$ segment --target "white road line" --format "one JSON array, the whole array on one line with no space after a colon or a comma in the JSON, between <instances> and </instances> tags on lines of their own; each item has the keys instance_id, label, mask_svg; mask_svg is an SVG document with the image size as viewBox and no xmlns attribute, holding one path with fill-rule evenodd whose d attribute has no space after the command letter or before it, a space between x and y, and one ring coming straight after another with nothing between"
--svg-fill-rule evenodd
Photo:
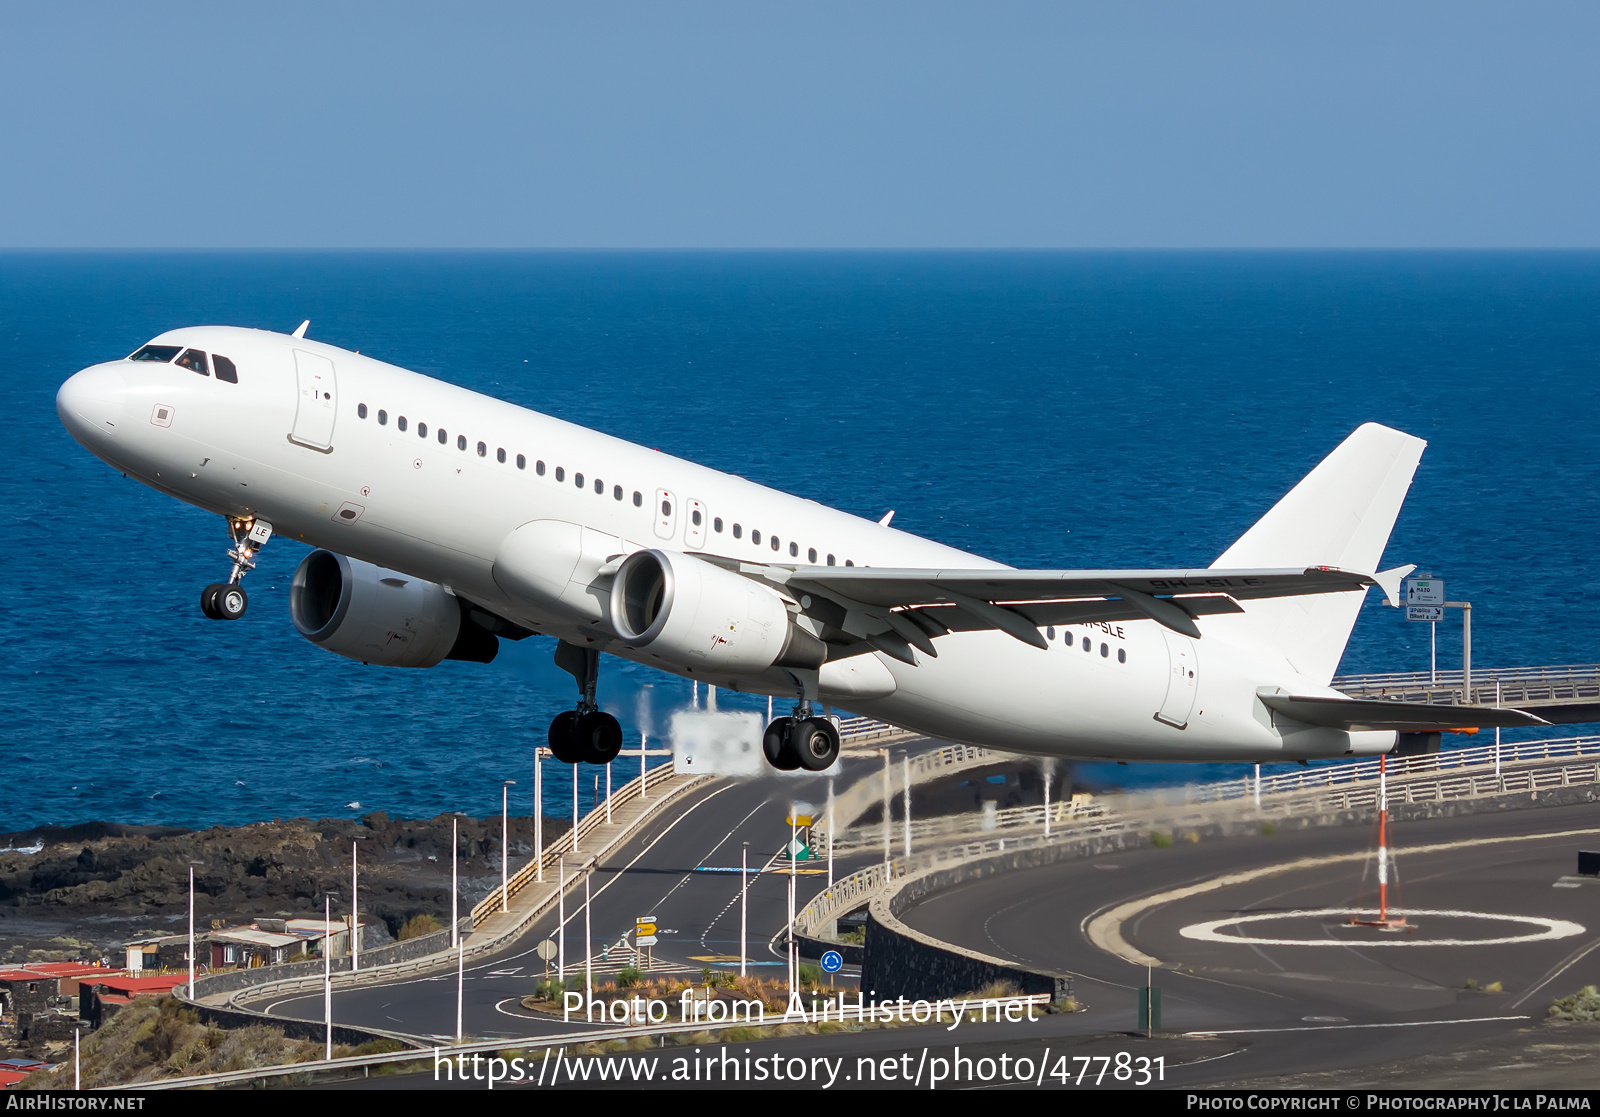
<instances>
[{"instance_id":1,"label":"white road line","mask_svg":"<svg viewBox=\"0 0 1600 1117\"><path fill-rule=\"evenodd\" d=\"M1213 1036L1290 1033L1297 1032L1397 1028L1513 1021L1531 1019L1526 1014L1475 1018L1405 1022L1394 1022L1273 1028L1221 1030L1201 1030L1182 1033L1187 1038L1201 1038Z\"/></svg>"}]
</instances>

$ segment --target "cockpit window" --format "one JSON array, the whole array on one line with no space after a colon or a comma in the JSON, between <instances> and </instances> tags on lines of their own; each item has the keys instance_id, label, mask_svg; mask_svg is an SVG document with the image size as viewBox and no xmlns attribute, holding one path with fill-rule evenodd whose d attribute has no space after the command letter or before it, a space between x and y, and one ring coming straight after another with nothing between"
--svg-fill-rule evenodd
<instances>
[{"instance_id":1,"label":"cockpit window","mask_svg":"<svg viewBox=\"0 0 1600 1117\"><path fill-rule=\"evenodd\" d=\"M215 367L214 372L218 380L230 383L238 383L238 377L237 368L232 360L224 356L214 354L212 358Z\"/></svg>"},{"instance_id":2,"label":"cockpit window","mask_svg":"<svg viewBox=\"0 0 1600 1117\"><path fill-rule=\"evenodd\" d=\"M127 359L134 361L149 361L165 363L171 362L183 348L179 346L174 346L149 344L144 346Z\"/></svg>"},{"instance_id":3,"label":"cockpit window","mask_svg":"<svg viewBox=\"0 0 1600 1117\"><path fill-rule=\"evenodd\" d=\"M187 349L175 362L178 366L186 368L199 374L209 376L210 374L207 356L204 352L196 349Z\"/></svg>"}]
</instances>

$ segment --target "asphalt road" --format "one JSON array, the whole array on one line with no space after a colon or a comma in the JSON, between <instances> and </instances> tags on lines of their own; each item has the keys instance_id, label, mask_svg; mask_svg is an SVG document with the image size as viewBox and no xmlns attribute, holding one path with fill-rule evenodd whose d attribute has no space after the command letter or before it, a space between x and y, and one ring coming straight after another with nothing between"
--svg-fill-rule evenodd
<instances>
[{"instance_id":1,"label":"asphalt road","mask_svg":"<svg viewBox=\"0 0 1600 1117\"><path fill-rule=\"evenodd\" d=\"M1214 1081L1366 1065L1483 1043L1542 1021L1551 999L1600 982L1600 883L1572 880L1578 849L1600 847L1600 811L1585 805L1410 822L1391 831L1399 874L1390 903L1408 911L1415 931L1390 933L1346 925L1344 910L1376 908L1375 864L1365 857L1376 835L1367 827L1326 828L1144 849L989 878L935 894L902 914L907 924L943 939L1035 967L1074 972L1078 997L1091 1008L1075 1020L1108 1032L1134 1031L1139 993L1150 970L1100 949L1088 939L1093 918L1131 901L1194 887L1235 873L1246 878L1132 911L1121 932L1129 946L1166 964L1153 975L1163 992L1163 1026L1169 1033L1205 1033L1243 1045L1236 1056L1214 1063ZM1213 928L1218 941L1192 937L1200 925L1241 916L1271 917ZM1429 913L1462 912L1556 922L1549 924ZM1338 908L1340 915L1289 915Z\"/></svg>"},{"instance_id":2,"label":"asphalt road","mask_svg":"<svg viewBox=\"0 0 1600 1117\"><path fill-rule=\"evenodd\" d=\"M632 933L637 917L655 915L661 928L653 956L658 969L699 972L704 968L738 969L741 849L749 842L748 942L753 974L784 975L783 953L771 943L786 925L788 876L786 862L775 862L789 841L788 808L797 799L820 807L827 799L826 779L789 777L749 781L719 780L697 789L651 822L597 867L592 877L590 925L598 973L615 973L626 954L602 962L604 947ZM538 941L558 936L556 913L551 912L516 943L468 967L463 984L463 1029L470 1038L533 1037L573 1029L521 1008L520 1002L545 975L545 965L534 953ZM457 976L450 972L335 992L333 1014L337 1023L387 1029L425 1037L454 1038ZM568 976L582 972L584 924L581 887L568 892L565 933ZM285 999L252 1001L250 1006L279 1016L322 1021L322 994L318 992ZM798 901L801 906L826 885L825 862L800 867ZM875 757L846 757L836 781L839 790L882 764ZM837 874L852 872L861 863L838 861Z\"/></svg>"}]
</instances>

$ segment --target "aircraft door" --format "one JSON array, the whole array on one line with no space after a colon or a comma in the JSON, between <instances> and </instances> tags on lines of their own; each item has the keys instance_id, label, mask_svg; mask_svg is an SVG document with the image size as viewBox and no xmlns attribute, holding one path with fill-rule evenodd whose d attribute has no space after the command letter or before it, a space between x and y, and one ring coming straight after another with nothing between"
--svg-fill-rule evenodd
<instances>
[{"instance_id":1,"label":"aircraft door","mask_svg":"<svg viewBox=\"0 0 1600 1117\"><path fill-rule=\"evenodd\" d=\"M657 489L655 496L656 501L655 512L655 535L664 540L670 540L674 537L676 528L677 500L672 492Z\"/></svg>"},{"instance_id":2,"label":"aircraft door","mask_svg":"<svg viewBox=\"0 0 1600 1117\"><path fill-rule=\"evenodd\" d=\"M294 442L325 452L330 451L337 406L337 395L334 363L327 358L295 348L298 400L291 438Z\"/></svg>"},{"instance_id":3,"label":"aircraft door","mask_svg":"<svg viewBox=\"0 0 1600 1117\"><path fill-rule=\"evenodd\" d=\"M688 549L695 550L702 549L705 543L707 524L707 513L703 502L690 498L685 502L688 519L685 531L685 545Z\"/></svg>"},{"instance_id":4,"label":"aircraft door","mask_svg":"<svg viewBox=\"0 0 1600 1117\"><path fill-rule=\"evenodd\" d=\"M1198 687L1198 666L1195 645L1191 638L1161 627L1168 651L1169 663L1167 689L1156 719L1180 729L1185 728L1194 704Z\"/></svg>"}]
</instances>

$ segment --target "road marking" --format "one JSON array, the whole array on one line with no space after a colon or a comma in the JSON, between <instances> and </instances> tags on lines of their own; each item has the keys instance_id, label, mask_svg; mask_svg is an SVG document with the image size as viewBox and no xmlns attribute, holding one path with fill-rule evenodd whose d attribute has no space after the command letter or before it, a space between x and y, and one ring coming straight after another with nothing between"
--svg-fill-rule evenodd
<instances>
[{"instance_id":1,"label":"road marking","mask_svg":"<svg viewBox=\"0 0 1600 1117\"><path fill-rule=\"evenodd\" d=\"M1160 905L1272 875L1368 859L1370 850L1351 853L1298 859L1294 861L1229 874L1121 904L1095 915L1081 926L1092 944L1109 953L1141 967L1166 966L1164 962L1133 947L1122 935L1122 925L1130 919ZM1402 852L1415 855L1523 841L1548 840L1600 834L1600 828L1586 828L1559 832L1474 839L1405 848Z\"/></svg>"},{"instance_id":2,"label":"road marking","mask_svg":"<svg viewBox=\"0 0 1600 1117\"><path fill-rule=\"evenodd\" d=\"M1526 1014L1488 1017L1423 1021L1320 1025L1306 1027L1296 1026L1273 1028L1193 1031L1183 1034L1185 1038L1201 1038L1232 1035L1267 1034L1335 1030L1398 1028L1528 1020Z\"/></svg>"},{"instance_id":3,"label":"road marking","mask_svg":"<svg viewBox=\"0 0 1600 1117\"><path fill-rule=\"evenodd\" d=\"M1511 1007L1521 1007L1524 1002L1564 972L1569 969L1600 946L1600 938L1575 951L1550 971L1538 982L1512 1003Z\"/></svg>"},{"instance_id":4,"label":"road marking","mask_svg":"<svg viewBox=\"0 0 1600 1117\"><path fill-rule=\"evenodd\" d=\"M1584 933L1585 927L1569 921L1537 917L1450 910L1390 909L1393 915L1424 917L1470 919L1535 925L1543 930L1528 934L1478 939L1420 939L1406 935L1354 940L1332 938L1310 939L1271 938L1221 933L1220 928L1244 924L1291 919L1319 919L1351 916L1351 910L1346 908L1327 908L1237 916L1186 926L1179 930L1182 937L1198 941L1245 945L1312 947L1337 947L1356 946L1362 949L1381 947L1473 946L1539 942L1571 937Z\"/></svg>"}]
</instances>

